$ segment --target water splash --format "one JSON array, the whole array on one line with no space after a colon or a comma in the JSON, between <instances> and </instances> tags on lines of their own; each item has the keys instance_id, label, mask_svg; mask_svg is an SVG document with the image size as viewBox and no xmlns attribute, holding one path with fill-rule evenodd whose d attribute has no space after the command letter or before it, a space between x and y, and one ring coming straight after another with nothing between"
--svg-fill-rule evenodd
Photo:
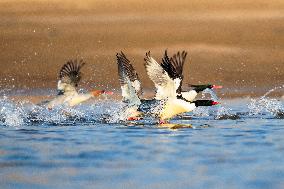
<instances>
[{"instance_id":1,"label":"water splash","mask_svg":"<svg viewBox=\"0 0 284 189\"><path fill-rule=\"evenodd\" d=\"M230 108L226 108L223 106L219 106L219 108L217 110L216 114L215 119L220 120L226 120L230 119L233 120L240 119L240 116L236 114L233 114L231 109Z\"/></svg>"},{"instance_id":2,"label":"water splash","mask_svg":"<svg viewBox=\"0 0 284 189\"><path fill-rule=\"evenodd\" d=\"M49 110L43 106L36 105L28 101L14 102L5 96L0 99L0 126L12 126L17 127L31 125L71 125L81 125L87 123L119 123L124 120L129 116L124 113L123 109L125 104L119 101L109 99L99 100L95 100L87 104L83 104L75 107L62 106ZM284 87L284 85L270 90L258 99L252 99L248 106L249 112L246 112L250 115L260 115L268 113L276 118L284 119L284 108L280 100L266 97L271 93L276 90ZM239 119L241 114L234 114L231 109L227 108L223 103L213 108L201 107L195 109L192 113L193 116L198 117L206 117L211 119L213 115L216 120L230 119ZM219 101L219 99L213 90L206 90L204 95L209 93L214 101ZM161 106L158 105L148 111L155 112L160 112Z\"/></svg>"},{"instance_id":3,"label":"water splash","mask_svg":"<svg viewBox=\"0 0 284 189\"><path fill-rule=\"evenodd\" d=\"M75 107L61 106L55 107L51 110L50 110L43 106L33 104L27 101L18 102L14 102L5 97L0 100L0 125L7 126L11 126L18 127L22 126L43 124L46 125L74 125L79 122L82 123L97 123L99 122L118 123L122 107L121 104L111 100L104 100L92 102L93 103L79 105Z\"/></svg>"},{"instance_id":4,"label":"water splash","mask_svg":"<svg viewBox=\"0 0 284 189\"><path fill-rule=\"evenodd\" d=\"M284 114L284 109L282 104L279 100L267 97L268 95L277 90L284 88L284 85L280 86L275 87L267 92L262 96L258 99L251 99L251 101L248 105L249 113L249 115L254 116L256 115L268 113L273 116L280 118L282 118Z\"/></svg>"},{"instance_id":5,"label":"water splash","mask_svg":"<svg viewBox=\"0 0 284 189\"><path fill-rule=\"evenodd\" d=\"M284 88L284 85L280 86L275 87L264 94L261 98L265 98L267 96L271 93L279 89L280 89Z\"/></svg>"},{"instance_id":6,"label":"water splash","mask_svg":"<svg viewBox=\"0 0 284 189\"><path fill-rule=\"evenodd\" d=\"M96 104L94 110L96 115L102 117L97 117L97 119L100 119L108 123L118 123L122 120L126 120L126 118L128 118L127 112L124 112L125 104L120 101L116 101L108 100L110 101L99 103L101 104Z\"/></svg>"},{"instance_id":7,"label":"water splash","mask_svg":"<svg viewBox=\"0 0 284 189\"><path fill-rule=\"evenodd\" d=\"M269 113L274 116L275 116L281 112L283 112L283 108L282 104L279 100L275 99L273 99L266 97L262 97L259 99L251 99L251 101L248 105L249 113L249 115L253 116L255 115L259 115L263 113Z\"/></svg>"},{"instance_id":8,"label":"water splash","mask_svg":"<svg viewBox=\"0 0 284 189\"><path fill-rule=\"evenodd\" d=\"M239 119L240 117L238 115L231 113L233 111L230 109L225 107L221 104L220 103L217 107L215 119L219 120L230 119ZM202 98L206 97L205 96L205 94L210 94L212 100L217 101L218 103L219 99L215 91L211 89L205 89L202 94L203 95Z\"/></svg>"},{"instance_id":9,"label":"water splash","mask_svg":"<svg viewBox=\"0 0 284 189\"><path fill-rule=\"evenodd\" d=\"M197 107L197 108L193 110L193 116L200 117L209 117L210 115L209 108L205 107Z\"/></svg>"},{"instance_id":10,"label":"water splash","mask_svg":"<svg viewBox=\"0 0 284 189\"><path fill-rule=\"evenodd\" d=\"M203 91L202 92L202 98L206 98L205 97L206 94L210 94L212 100L216 101L220 100L219 99L215 91L211 89L208 88Z\"/></svg>"},{"instance_id":11,"label":"water splash","mask_svg":"<svg viewBox=\"0 0 284 189\"><path fill-rule=\"evenodd\" d=\"M20 126L24 124L24 110L20 107L22 106L17 106L11 101L5 97L2 99L0 99L0 116L1 124L7 126L16 126L14 127Z\"/></svg>"}]
</instances>

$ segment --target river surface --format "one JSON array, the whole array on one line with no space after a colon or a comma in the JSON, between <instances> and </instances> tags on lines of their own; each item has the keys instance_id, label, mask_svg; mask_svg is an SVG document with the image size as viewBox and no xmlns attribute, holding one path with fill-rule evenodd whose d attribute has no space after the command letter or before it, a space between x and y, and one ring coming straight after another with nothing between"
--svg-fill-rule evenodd
<instances>
[{"instance_id":1,"label":"river surface","mask_svg":"<svg viewBox=\"0 0 284 189\"><path fill-rule=\"evenodd\" d=\"M118 122L114 116L101 119L107 113L120 110L119 104L108 101L99 103L95 106L83 106L73 112L76 116L70 120L58 115L58 112L49 113L45 112L36 117L27 115L31 108L30 104L15 104L6 99L1 101L0 148L0 188L18 188L22 189L39 188L98 188L102 189L117 188L207 188L251 188L284 188L284 138L283 99L248 99L220 100L222 104L214 107L202 108L171 120L171 125L177 125L176 130L156 124L155 120L148 119L137 122ZM184 126L188 128L178 128Z\"/></svg>"}]
</instances>

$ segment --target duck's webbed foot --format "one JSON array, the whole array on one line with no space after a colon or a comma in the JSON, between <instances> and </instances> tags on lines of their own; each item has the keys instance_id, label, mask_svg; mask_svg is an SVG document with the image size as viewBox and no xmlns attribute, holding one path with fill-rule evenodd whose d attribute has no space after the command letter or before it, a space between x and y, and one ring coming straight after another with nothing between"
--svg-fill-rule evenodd
<instances>
[{"instance_id":1,"label":"duck's webbed foot","mask_svg":"<svg viewBox=\"0 0 284 189\"><path fill-rule=\"evenodd\" d=\"M129 117L128 116L127 121L133 121L142 120L144 118L140 117Z\"/></svg>"},{"instance_id":2,"label":"duck's webbed foot","mask_svg":"<svg viewBox=\"0 0 284 189\"><path fill-rule=\"evenodd\" d=\"M167 124L169 122L167 120L159 119L159 124Z\"/></svg>"}]
</instances>

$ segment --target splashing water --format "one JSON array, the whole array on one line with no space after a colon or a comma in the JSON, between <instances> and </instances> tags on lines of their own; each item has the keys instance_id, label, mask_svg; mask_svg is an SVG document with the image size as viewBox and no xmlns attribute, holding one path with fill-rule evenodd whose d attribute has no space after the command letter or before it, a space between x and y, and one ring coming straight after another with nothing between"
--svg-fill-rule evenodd
<instances>
[{"instance_id":1,"label":"splashing water","mask_svg":"<svg viewBox=\"0 0 284 189\"><path fill-rule=\"evenodd\" d=\"M235 115L236 114L231 113L231 109L227 108L220 104L217 107L215 119L221 120L226 119L239 119L239 116ZM218 103L219 99L215 91L211 89L205 89L202 94L203 95L202 98L206 97L205 96L205 94L210 94L212 100L217 101Z\"/></svg>"},{"instance_id":2,"label":"splashing water","mask_svg":"<svg viewBox=\"0 0 284 189\"><path fill-rule=\"evenodd\" d=\"M0 114L0 119L2 124L8 126L19 126L23 124L24 122L24 113L23 109L19 106L17 106L6 98L5 96L4 98L0 100L0 107L1 105Z\"/></svg>"},{"instance_id":3,"label":"splashing water","mask_svg":"<svg viewBox=\"0 0 284 189\"><path fill-rule=\"evenodd\" d=\"M252 99L250 103L249 105L248 103L249 115L253 116L256 115L258 115L264 113L269 113L274 116L276 116L279 112L283 112L283 108L282 104L279 100L275 99L273 99L266 97L262 97L259 99Z\"/></svg>"},{"instance_id":4,"label":"splashing water","mask_svg":"<svg viewBox=\"0 0 284 189\"><path fill-rule=\"evenodd\" d=\"M193 110L193 115L199 117L208 117L210 115L209 110L207 107L199 107Z\"/></svg>"},{"instance_id":5,"label":"splashing water","mask_svg":"<svg viewBox=\"0 0 284 189\"><path fill-rule=\"evenodd\" d=\"M279 86L272 89L265 93L261 98L265 98L267 96L271 93L279 89L280 89L284 88L284 85L280 86Z\"/></svg>"},{"instance_id":6,"label":"splashing water","mask_svg":"<svg viewBox=\"0 0 284 189\"><path fill-rule=\"evenodd\" d=\"M226 120L230 119L233 120L240 119L240 116L236 114L233 114L231 109L229 108L227 108L223 106L219 106L219 108L217 110L216 114L215 119L220 120Z\"/></svg>"},{"instance_id":7,"label":"splashing water","mask_svg":"<svg viewBox=\"0 0 284 189\"><path fill-rule=\"evenodd\" d=\"M0 125L7 126L12 126L17 127L25 125L37 124L60 125L67 125L74 124L79 122L90 123L103 122L114 123L118 123L120 114L121 114L122 104L111 100L96 101L95 103L88 104L84 104L74 107L62 106L54 107L51 111L43 106L36 105L29 102L22 102L16 103L10 100L6 97L0 99Z\"/></svg>"},{"instance_id":8,"label":"splashing water","mask_svg":"<svg viewBox=\"0 0 284 189\"><path fill-rule=\"evenodd\" d=\"M275 91L284 87L284 85L282 85L274 88L265 93L263 96L258 99L251 99L251 102L248 104L249 114L250 115L252 116L257 115L264 113L269 113L274 116L277 116L283 113L284 111L283 105L282 104L279 100L267 97L270 94Z\"/></svg>"},{"instance_id":9,"label":"splashing water","mask_svg":"<svg viewBox=\"0 0 284 189\"><path fill-rule=\"evenodd\" d=\"M129 117L127 112L123 111L125 107L125 104L119 101L109 101L109 104L103 103L99 106L101 107L100 109L101 113L100 113L103 117L104 120L109 123L118 123L122 120L126 120ZM107 108L104 107L107 105ZM98 106L97 107L98 109Z\"/></svg>"},{"instance_id":10,"label":"splashing water","mask_svg":"<svg viewBox=\"0 0 284 189\"><path fill-rule=\"evenodd\" d=\"M125 104L119 101L111 100L97 100L94 102L73 107L62 106L49 110L44 107L36 105L26 101L14 102L5 96L0 99L0 125L5 126L11 126L18 127L24 125L44 124L51 125L77 125L78 122L83 124L94 123L119 123L127 118L129 116L124 114L123 109ZM280 100L266 97L271 93L276 90L284 87L284 85L270 90L258 99L252 99L250 103L247 105L249 110L248 115L260 115L268 113L276 118L284 118L284 108ZM193 116L200 117L207 117L214 116L214 118L218 120L227 119L239 119L239 114L233 114L231 109L227 108L223 103L213 108L201 107L195 109L192 113ZM215 91L208 89L204 91L203 98L205 97L205 94L210 94L212 100L219 101ZM150 109L151 113L160 112L161 106L157 105Z\"/></svg>"},{"instance_id":11,"label":"splashing water","mask_svg":"<svg viewBox=\"0 0 284 189\"><path fill-rule=\"evenodd\" d=\"M205 89L202 93L202 98L205 98L205 94L210 94L212 100L216 101L220 100L219 99L215 91L211 89L207 89L209 88Z\"/></svg>"}]
</instances>

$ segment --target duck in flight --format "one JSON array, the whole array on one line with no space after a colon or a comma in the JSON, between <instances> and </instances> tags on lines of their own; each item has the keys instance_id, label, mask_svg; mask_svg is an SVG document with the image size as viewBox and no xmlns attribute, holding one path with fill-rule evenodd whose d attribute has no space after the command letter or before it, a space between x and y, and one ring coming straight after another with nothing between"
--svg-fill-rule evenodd
<instances>
[{"instance_id":1,"label":"duck in flight","mask_svg":"<svg viewBox=\"0 0 284 189\"><path fill-rule=\"evenodd\" d=\"M82 59L79 61L75 59L76 60L71 60L69 61L61 67L59 74L59 80L57 84L57 96L53 99L49 101L44 102L44 105L49 109L51 109L56 106L62 105L66 105L70 107L76 106L77 105L92 98L93 97L97 97L103 94L112 94L112 92L108 92L104 90L96 90L86 93L78 93L77 90L78 84L80 81L82 76L81 71L82 67L86 64L85 63Z\"/></svg>"},{"instance_id":2,"label":"duck in flight","mask_svg":"<svg viewBox=\"0 0 284 189\"><path fill-rule=\"evenodd\" d=\"M150 52L146 53L145 61L145 65L147 73L150 78L154 83L156 88L156 94L155 98L149 100L140 98L141 92L141 84L137 73L123 52L116 54L117 59L119 79L121 85L123 101L127 104L125 111L128 115L127 120L133 120L138 119L140 115L147 114L154 115L159 118L159 123L166 123L167 120L179 114L192 111L199 106L211 106L219 103L211 100L200 100L190 101L183 97L182 89L181 86L183 78L182 71L187 53L183 51L182 53L179 52L170 59L168 56L164 56L162 65L159 64L151 57Z\"/></svg>"},{"instance_id":3,"label":"duck in flight","mask_svg":"<svg viewBox=\"0 0 284 189\"><path fill-rule=\"evenodd\" d=\"M183 73L183 69L187 53L187 52L183 51L182 53L178 52L170 58L169 57L166 50L161 64L157 63L155 59L151 57L150 52L146 53L145 66L147 73L149 77L153 82L157 90L156 93L155 99L159 100L171 97L176 97L179 93L179 97L183 97L188 101L193 101L199 93L207 89L218 89L223 87L221 86L213 85L209 84L203 85L189 85L194 89L187 91L182 90Z\"/></svg>"}]
</instances>

